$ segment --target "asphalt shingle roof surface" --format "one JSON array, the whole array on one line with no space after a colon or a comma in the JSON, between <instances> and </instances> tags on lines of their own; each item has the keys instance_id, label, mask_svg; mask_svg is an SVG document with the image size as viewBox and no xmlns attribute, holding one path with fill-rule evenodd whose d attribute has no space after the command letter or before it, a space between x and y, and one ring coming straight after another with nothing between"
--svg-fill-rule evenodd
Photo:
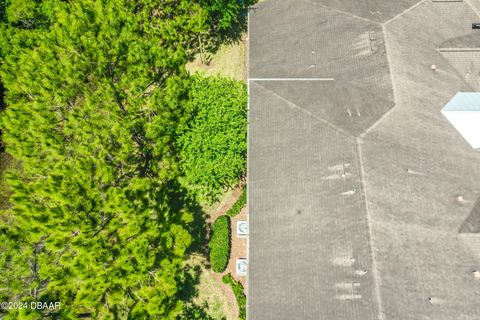
<instances>
[{"instance_id":1,"label":"asphalt shingle roof surface","mask_svg":"<svg viewBox=\"0 0 480 320\"><path fill-rule=\"evenodd\" d=\"M250 11L249 34L249 84L250 96L248 174L249 236L248 319L403 320L480 320L480 281L473 276L475 270L480 270L480 151L472 149L441 113L441 109L459 91L475 91L479 83L476 60L479 49L480 30L471 30L472 22L480 21L477 2L436 2L429 0L265 0ZM437 66L436 72L429 69L433 63Z\"/></svg>"}]
</instances>

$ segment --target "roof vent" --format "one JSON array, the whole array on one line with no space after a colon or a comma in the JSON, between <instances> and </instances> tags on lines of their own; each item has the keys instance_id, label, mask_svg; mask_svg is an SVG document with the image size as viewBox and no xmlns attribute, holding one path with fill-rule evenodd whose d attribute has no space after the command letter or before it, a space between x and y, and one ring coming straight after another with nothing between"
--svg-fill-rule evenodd
<instances>
[{"instance_id":1,"label":"roof vent","mask_svg":"<svg viewBox=\"0 0 480 320\"><path fill-rule=\"evenodd\" d=\"M474 278L478 280L480 280L480 271L478 270L474 270L472 273Z\"/></svg>"},{"instance_id":2,"label":"roof vent","mask_svg":"<svg viewBox=\"0 0 480 320\"><path fill-rule=\"evenodd\" d=\"M364 270L357 270L356 269L355 274L359 276L363 276L367 274L367 270L363 269Z\"/></svg>"}]
</instances>

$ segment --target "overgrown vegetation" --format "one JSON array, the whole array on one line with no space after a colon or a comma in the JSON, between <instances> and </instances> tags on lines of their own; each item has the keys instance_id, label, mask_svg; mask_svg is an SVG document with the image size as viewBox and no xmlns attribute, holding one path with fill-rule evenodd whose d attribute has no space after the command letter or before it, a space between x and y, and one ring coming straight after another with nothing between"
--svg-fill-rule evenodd
<instances>
[{"instance_id":1,"label":"overgrown vegetation","mask_svg":"<svg viewBox=\"0 0 480 320\"><path fill-rule=\"evenodd\" d=\"M222 281L226 284L230 285L233 291L236 298L239 309L239 319L244 320L246 319L246 296L244 292L244 289L241 283L235 280L231 275L232 274L227 274L222 277Z\"/></svg>"},{"instance_id":2,"label":"overgrown vegetation","mask_svg":"<svg viewBox=\"0 0 480 320\"><path fill-rule=\"evenodd\" d=\"M204 305L200 306L193 304L186 304L183 309L183 311L181 315L177 317L177 320L214 320L214 318L209 315L206 311L207 309L208 311L208 304L204 302Z\"/></svg>"},{"instance_id":3,"label":"overgrown vegetation","mask_svg":"<svg viewBox=\"0 0 480 320\"><path fill-rule=\"evenodd\" d=\"M180 135L177 141L179 148L181 160L181 167L184 171L186 180L188 184L195 187L196 192L211 202L217 199L227 189L236 185L245 172L247 143L246 139L247 125L247 96L246 85L238 81L218 76L205 76L196 74L193 78L193 83L191 89L191 117L180 130Z\"/></svg>"},{"instance_id":4,"label":"overgrown vegetation","mask_svg":"<svg viewBox=\"0 0 480 320\"><path fill-rule=\"evenodd\" d=\"M228 216L219 216L212 225L210 243L209 241L210 257L210 261L213 271L218 272L223 272L227 266L230 254L230 220Z\"/></svg>"},{"instance_id":5,"label":"overgrown vegetation","mask_svg":"<svg viewBox=\"0 0 480 320\"><path fill-rule=\"evenodd\" d=\"M247 189L245 186L242 190L242 193L238 199L234 204L227 212L226 214L230 217L234 217L239 214L241 210L245 207L247 200Z\"/></svg>"},{"instance_id":6,"label":"overgrown vegetation","mask_svg":"<svg viewBox=\"0 0 480 320\"><path fill-rule=\"evenodd\" d=\"M169 0L165 1L93 0L66 1L56 0L0 0L0 77L5 89L5 109L0 116L0 122L7 151L21 166L18 171L8 170L5 176L11 195L9 199L11 208L2 212L0 223L0 267L2 271L0 301L62 301L61 310L11 310L5 319L38 319L44 316L75 320L80 315L95 318L135 319L156 318L174 318L189 310L180 295L189 281L184 265L190 244L198 239L192 230L196 216L196 204L179 183L186 153L178 153L176 141L178 132L186 132L185 123L191 124L190 111L206 104L207 91L196 94L195 83L211 80L191 79L185 69L186 62L205 47L201 43L216 43L238 25L240 13L248 3L234 0ZM219 189L229 185L232 174L211 171L221 179ZM237 100L246 99L239 86L229 84L232 93L238 94ZM226 84L219 81L213 89ZM200 152L196 156L207 157Z\"/></svg>"}]
</instances>

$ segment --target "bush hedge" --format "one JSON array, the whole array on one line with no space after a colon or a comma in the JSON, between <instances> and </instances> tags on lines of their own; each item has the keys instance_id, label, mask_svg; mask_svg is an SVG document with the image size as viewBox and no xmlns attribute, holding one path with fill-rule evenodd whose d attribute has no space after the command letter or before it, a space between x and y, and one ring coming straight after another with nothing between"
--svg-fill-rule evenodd
<instances>
[{"instance_id":1,"label":"bush hedge","mask_svg":"<svg viewBox=\"0 0 480 320\"><path fill-rule=\"evenodd\" d=\"M232 274L227 274L222 277L222 281L226 284L230 285L233 291L236 298L239 309L239 319L244 320L246 319L246 296L244 292L244 289L241 283L235 280L231 275Z\"/></svg>"},{"instance_id":2,"label":"bush hedge","mask_svg":"<svg viewBox=\"0 0 480 320\"><path fill-rule=\"evenodd\" d=\"M247 198L247 192L246 188L247 187L243 188L241 196L239 198L232 207L228 210L226 214L231 217L233 217L240 213L240 212L246 204Z\"/></svg>"},{"instance_id":3,"label":"bush hedge","mask_svg":"<svg viewBox=\"0 0 480 320\"><path fill-rule=\"evenodd\" d=\"M176 142L181 160L181 167L187 183L194 188L201 198L213 203L228 189L234 187L245 173L246 169L247 135L247 106L248 98L246 84L238 81L218 76L205 76L198 74L192 77L193 81L190 90L190 108L189 113L192 117L178 128L179 135Z\"/></svg>"},{"instance_id":4,"label":"bush hedge","mask_svg":"<svg viewBox=\"0 0 480 320\"><path fill-rule=\"evenodd\" d=\"M218 272L223 272L227 266L230 254L230 220L228 216L223 215L216 219L212 226L211 231L211 235L209 244L210 252L210 261L213 271Z\"/></svg>"}]
</instances>

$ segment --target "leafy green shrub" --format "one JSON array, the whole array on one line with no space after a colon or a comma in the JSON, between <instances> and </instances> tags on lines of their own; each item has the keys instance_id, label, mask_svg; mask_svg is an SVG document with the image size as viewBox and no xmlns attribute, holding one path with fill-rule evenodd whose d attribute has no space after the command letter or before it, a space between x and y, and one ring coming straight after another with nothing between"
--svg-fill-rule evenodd
<instances>
[{"instance_id":1,"label":"leafy green shrub","mask_svg":"<svg viewBox=\"0 0 480 320\"><path fill-rule=\"evenodd\" d=\"M230 255L230 220L228 216L221 216L212 224L210 243L209 241L210 253L210 262L212 266L213 271L218 272L223 272L228 264L228 260Z\"/></svg>"},{"instance_id":2,"label":"leafy green shrub","mask_svg":"<svg viewBox=\"0 0 480 320\"><path fill-rule=\"evenodd\" d=\"M246 170L247 132L247 92L245 83L234 80L217 76L210 76L194 75L190 92L192 105L189 111L191 118L181 126L177 140L181 162L181 167L188 184L195 187L197 193L211 202L215 201L226 189L235 186Z\"/></svg>"},{"instance_id":3,"label":"leafy green shrub","mask_svg":"<svg viewBox=\"0 0 480 320\"><path fill-rule=\"evenodd\" d=\"M233 217L240 213L241 210L245 207L247 198L247 192L246 188L247 187L243 188L241 196L239 198L232 207L228 210L226 214L231 217Z\"/></svg>"},{"instance_id":4,"label":"leafy green shrub","mask_svg":"<svg viewBox=\"0 0 480 320\"><path fill-rule=\"evenodd\" d=\"M244 289L241 283L235 280L231 275L232 274L227 274L222 277L222 281L226 284L230 285L233 291L236 298L239 309L239 319L243 320L246 319L246 296L244 292Z\"/></svg>"}]
</instances>

